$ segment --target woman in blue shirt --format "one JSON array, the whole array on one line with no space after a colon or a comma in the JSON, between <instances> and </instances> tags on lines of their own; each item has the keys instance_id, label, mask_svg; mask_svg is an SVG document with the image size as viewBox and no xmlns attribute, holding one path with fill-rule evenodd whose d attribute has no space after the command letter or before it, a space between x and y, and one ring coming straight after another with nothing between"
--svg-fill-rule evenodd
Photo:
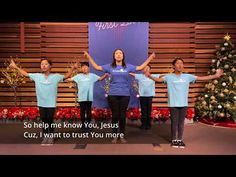
<instances>
[{"instance_id":1,"label":"woman in blue shirt","mask_svg":"<svg viewBox=\"0 0 236 177\"><path fill-rule=\"evenodd\" d=\"M43 129L44 137L42 142L41 145L53 145L54 141L53 137L49 134L53 134L53 129L50 124L52 124L56 106L57 94L57 86L59 82L63 82L63 80L69 78L73 72L73 70L77 68L77 64L73 65L71 69L65 75L57 74L52 74L51 71L52 64L51 60L47 59L48 58L43 58L40 63L41 73L29 73L22 69L17 66L13 60L11 60L10 68L11 67L17 69L23 76L28 77L35 82L37 101L37 105L39 108L40 117L43 123L48 126L48 128L45 126Z\"/></svg>"},{"instance_id":2,"label":"woman in blue shirt","mask_svg":"<svg viewBox=\"0 0 236 177\"><path fill-rule=\"evenodd\" d=\"M116 49L113 54L113 60L111 64L102 65L102 66L97 65L90 55L86 52L84 52L85 56L87 57L94 68L99 71L103 71L107 73L110 73L111 77L110 87L108 95L108 102L112 112L112 124L119 124L118 128L113 128L113 133L120 133L125 134L126 116L126 110L127 110L130 98L129 73L141 70L156 56L153 52L149 57L143 64L139 66L135 66L130 64L126 64L124 52L120 49ZM127 143L126 139L122 136L120 139L121 143ZM119 138L114 138L111 143L117 143L118 139Z\"/></svg>"},{"instance_id":3,"label":"woman in blue shirt","mask_svg":"<svg viewBox=\"0 0 236 177\"><path fill-rule=\"evenodd\" d=\"M197 76L190 74L184 74L183 71L184 67L184 63L183 59L178 57L173 60L172 64L174 68L174 73L165 75L163 78L156 78L152 77L149 72L148 76L155 81L159 82L163 82L163 81L167 84L168 94L168 103L170 108L171 124L171 146L177 148L177 147L181 148L185 148L185 144L183 141L184 122L187 110L188 102L189 84L194 82L197 81L203 81L218 78L223 74L223 70L219 69L217 69L215 74L214 75L202 76Z\"/></svg>"}]
</instances>

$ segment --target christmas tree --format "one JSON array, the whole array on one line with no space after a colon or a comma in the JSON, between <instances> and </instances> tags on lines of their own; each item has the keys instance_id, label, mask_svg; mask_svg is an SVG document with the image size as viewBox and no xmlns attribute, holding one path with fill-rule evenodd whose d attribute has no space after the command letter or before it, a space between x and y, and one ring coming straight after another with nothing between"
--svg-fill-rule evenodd
<instances>
[{"instance_id":1,"label":"christmas tree","mask_svg":"<svg viewBox=\"0 0 236 177\"><path fill-rule=\"evenodd\" d=\"M232 121L236 122L236 51L231 41L231 37L227 33L224 37L223 42L216 49L216 58L212 59L212 63L208 74L215 74L216 69L220 68L224 70L224 74L221 78L217 79L211 81L205 85L204 92L199 96L197 101L195 105L197 117L206 118L216 121Z\"/></svg>"}]
</instances>

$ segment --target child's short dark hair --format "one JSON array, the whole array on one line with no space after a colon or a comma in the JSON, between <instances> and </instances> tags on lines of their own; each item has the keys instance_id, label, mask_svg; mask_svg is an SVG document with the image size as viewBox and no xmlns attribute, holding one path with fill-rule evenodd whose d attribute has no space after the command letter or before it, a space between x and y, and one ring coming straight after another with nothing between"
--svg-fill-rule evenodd
<instances>
[{"instance_id":1,"label":"child's short dark hair","mask_svg":"<svg viewBox=\"0 0 236 177\"><path fill-rule=\"evenodd\" d=\"M175 57L175 58L172 62L173 67L178 60L179 60L183 62L184 63L183 59L180 57Z\"/></svg>"},{"instance_id":2,"label":"child's short dark hair","mask_svg":"<svg viewBox=\"0 0 236 177\"><path fill-rule=\"evenodd\" d=\"M42 57L40 63L45 60L51 65L52 65L52 61L49 59L45 57L43 59Z\"/></svg>"},{"instance_id":3,"label":"child's short dark hair","mask_svg":"<svg viewBox=\"0 0 236 177\"><path fill-rule=\"evenodd\" d=\"M89 62L81 62L81 67L84 66L88 66L89 68Z\"/></svg>"}]
</instances>

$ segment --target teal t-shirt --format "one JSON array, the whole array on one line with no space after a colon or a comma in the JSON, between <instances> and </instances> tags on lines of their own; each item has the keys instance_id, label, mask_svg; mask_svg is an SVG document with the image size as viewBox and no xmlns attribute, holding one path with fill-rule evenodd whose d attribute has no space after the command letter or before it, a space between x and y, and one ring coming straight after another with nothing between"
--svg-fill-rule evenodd
<instances>
[{"instance_id":1,"label":"teal t-shirt","mask_svg":"<svg viewBox=\"0 0 236 177\"><path fill-rule=\"evenodd\" d=\"M39 107L43 107L52 108L56 107L57 93L57 91L58 83L63 81L64 77L64 75L58 74L49 74L47 78L46 78L44 74L40 73L30 73L29 76L29 78L35 82L36 92L37 100L37 104Z\"/></svg>"},{"instance_id":2,"label":"teal t-shirt","mask_svg":"<svg viewBox=\"0 0 236 177\"><path fill-rule=\"evenodd\" d=\"M76 76L72 77L72 80L76 82L78 86L78 100L79 102L86 101L93 101L93 91L94 83L101 77L97 75L92 73L84 74L80 73L82 74L77 74Z\"/></svg>"},{"instance_id":3,"label":"teal t-shirt","mask_svg":"<svg viewBox=\"0 0 236 177\"><path fill-rule=\"evenodd\" d=\"M143 74L135 74L135 79L139 80L138 81L139 91L140 96L145 97L155 96L155 81L154 81L151 79L147 77ZM151 74L151 76L155 78L159 78L159 74Z\"/></svg>"},{"instance_id":4,"label":"teal t-shirt","mask_svg":"<svg viewBox=\"0 0 236 177\"><path fill-rule=\"evenodd\" d=\"M173 74L169 74L164 76L164 82L167 83L168 95L168 101L169 107L184 107L188 106L188 98L189 88L189 84L195 82L197 78L198 77L191 74L183 74L179 75Z\"/></svg>"}]
</instances>

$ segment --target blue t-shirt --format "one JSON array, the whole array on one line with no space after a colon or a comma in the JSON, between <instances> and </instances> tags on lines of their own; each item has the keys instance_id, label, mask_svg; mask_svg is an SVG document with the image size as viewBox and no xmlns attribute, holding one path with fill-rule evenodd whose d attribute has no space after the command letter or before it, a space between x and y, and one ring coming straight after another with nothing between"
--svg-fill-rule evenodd
<instances>
[{"instance_id":1,"label":"blue t-shirt","mask_svg":"<svg viewBox=\"0 0 236 177\"><path fill-rule=\"evenodd\" d=\"M46 78L44 74L40 73L30 73L29 76L29 78L35 82L36 91L37 101L37 105L40 107L52 108L56 107L57 93L57 91L58 83L63 81L64 77L64 75L58 74L49 74L47 78Z\"/></svg>"},{"instance_id":2,"label":"blue t-shirt","mask_svg":"<svg viewBox=\"0 0 236 177\"><path fill-rule=\"evenodd\" d=\"M164 76L164 82L167 83L168 93L168 99L169 107L184 107L188 106L188 101L189 85L191 82L195 82L197 78L198 77L191 74L183 74L179 75L173 74L169 74Z\"/></svg>"},{"instance_id":3,"label":"blue t-shirt","mask_svg":"<svg viewBox=\"0 0 236 177\"><path fill-rule=\"evenodd\" d=\"M82 74L77 74L76 76L72 77L72 80L76 82L78 86L78 100L79 102L86 101L93 101L93 90L94 84L100 77L97 75L92 73L84 74L80 73Z\"/></svg>"},{"instance_id":4,"label":"blue t-shirt","mask_svg":"<svg viewBox=\"0 0 236 177\"><path fill-rule=\"evenodd\" d=\"M139 80L138 81L139 91L140 96L145 97L155 96L155 81L154 81L151 79L147 77L143 74L135 74L135 79ZM151 74L151 76L155 78L159 78L159 74Z\"/></svg>"},{"instance_id":5,"label":"blue t-shirt","mask_svg":"<svg viewBox=\"0 0 236 177\"><path fill-rule=\"evenodd\" d=\"M102 68L104 72L109 73L111 74L111 78L110 87L108 95L119 96L130 96L130 87L129 78L132 77L128 74L131 72L135 72L136 70L136 66L128 64L127 64L125 69L124 67L119 65L115 68L111 68L113 67L109 64L105 65L102 65Z\"/></svg>"}]
</instances>

